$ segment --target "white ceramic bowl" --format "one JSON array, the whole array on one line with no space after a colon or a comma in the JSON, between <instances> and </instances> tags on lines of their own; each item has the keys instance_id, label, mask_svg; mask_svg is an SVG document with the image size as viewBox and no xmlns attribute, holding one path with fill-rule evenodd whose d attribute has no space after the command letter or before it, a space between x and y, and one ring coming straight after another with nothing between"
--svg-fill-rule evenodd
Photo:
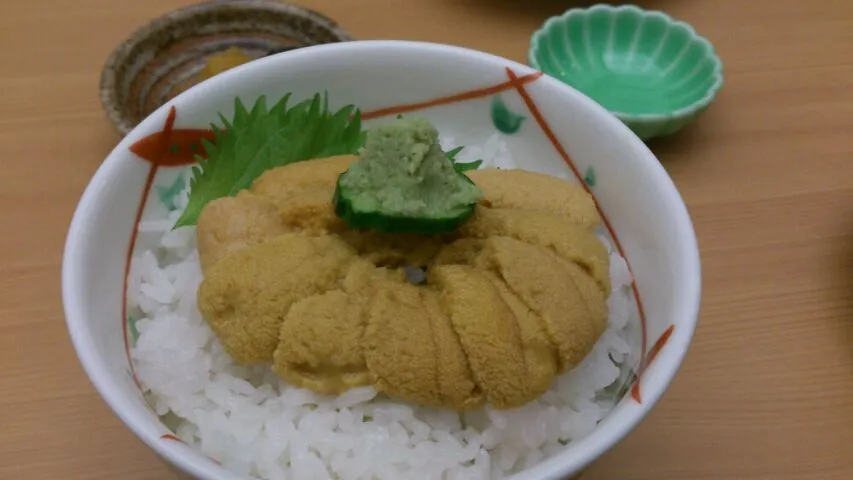
<instances>
[{"instance_id":1,"label":"white ceramic bowl","mask_svg":"<svg viewBox=\"0 0 853 480\"><path fill-rule=\"evenodd\" d=\"M177 108L176 128L204 128L217 119L217 111L231 112L235 95L250 102L263 93L272 98L288 92L303 98L325 88L334 107L353 102L371 117L403 110L420 112L465 145L477 145L499 130L521 168L587 180L632 269L645 318L643 354L648 364L631 390L588 436L568 444L565 451L517 475L518 479L563 478L577 473L624 437L654 406L678 370L693 335L700 302L700 265L697 244L689 215L673 183L648 148L616 118L573 88L520 64L484 53L445 45L394 41L362 41L300 49L246 64L200 84L153 113L121 141L102 164L83 195L68 232L62 275L63 298L69 331L81 363L100 394L127 426L157 453L187 473L204 480L235 480L239 478L192 448L176 440L147 405L133 379L127 353L126 323L123 317L123 284L138 215L146 216L158 196L144 194L173 175L175 167L156 166L130 152L131 144L162 129L171 105Z\"/></svg>"}]
</instances>

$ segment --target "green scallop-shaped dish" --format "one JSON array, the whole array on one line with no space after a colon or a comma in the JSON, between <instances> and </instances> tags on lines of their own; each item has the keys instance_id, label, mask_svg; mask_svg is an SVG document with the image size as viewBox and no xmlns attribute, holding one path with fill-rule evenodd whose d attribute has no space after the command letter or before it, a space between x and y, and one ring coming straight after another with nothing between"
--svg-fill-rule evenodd
<instances>
[{"instance_id":1,"label":"green scallop-shaped dish","mask_svg":"<svg viewBox=\"0 0 853 480\"><path fill-rule=\"evenodd\" d=\"M531 66L572 86L605 107L624 122L643 140L674 133L693 120L710 105L723 84L722 63L710 42L698 35L692 27L661 12L643 10L635 6L620 6L596 5L585 9L570 9L561 16L549 18L532 36L528 57Z\"/></svg>"}]
</instances>

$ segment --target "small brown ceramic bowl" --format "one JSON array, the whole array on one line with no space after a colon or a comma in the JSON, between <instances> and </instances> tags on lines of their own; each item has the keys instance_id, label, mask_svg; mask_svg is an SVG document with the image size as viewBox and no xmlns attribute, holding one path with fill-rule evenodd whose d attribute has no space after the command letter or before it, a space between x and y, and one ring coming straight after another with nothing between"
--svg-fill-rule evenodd
<instances>
[{"instance_id":1,"label":"small brown ceramic bowl","mask_svg":"<svg viewBox=\"0 0 853 480\"><path fill-rule=\"evenodd\" d=\"M350 36L331 19L308 9L276 0L213 0L170 12L150 22L120 44L109 56L102 72L100 84L100 97L109 119L120 133L126 134L151 113L172 98L203 79L202 72L211 56L236 47L244 55L252 59L305 46L351 40Z\"/></svg>"}]
</instances>

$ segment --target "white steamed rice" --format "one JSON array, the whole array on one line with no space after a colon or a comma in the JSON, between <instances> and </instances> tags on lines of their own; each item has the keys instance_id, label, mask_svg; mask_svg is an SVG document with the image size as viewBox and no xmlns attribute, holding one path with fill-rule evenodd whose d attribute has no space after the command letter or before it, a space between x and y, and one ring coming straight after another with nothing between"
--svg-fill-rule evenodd
<instances>
[{"instance_id":1,"label":"white steamed rice","mask_svg":"<svg viewBox=\"0 0 853 480\"><path fill-rule=\"evenodd\" d=\"M625 381L626 366L637 365L639 351L632 339L636 330L629 288L631 280L627 266L605 237L600 237L611 251L610 275L614 289L608 301L609 327L588 357L577 368L558 378L546 395L513 411L498 411L488 408L462 415L451 411L416 406L384 398L369 387L353 389L338 397L327 397L287 385L266 367L242 368L230 359L197 309L195 293L202 279L193 228L170 229L187 202L187 188L174 199L175 209L141 221L139 244L131 265L127 302L134 317L137 339L130 354L149 403L179 437L238 474L272 480L287 479L498 479L529 467L561 451L566 443L587 435L614 406L614 391ZM460 155L461 162L482 157L485 167L516 168L500 137L495 135L480 148L468 146ZM443 135L442 143L446 150L453 146L453 140Z\"/></svg>"}]
</instances>

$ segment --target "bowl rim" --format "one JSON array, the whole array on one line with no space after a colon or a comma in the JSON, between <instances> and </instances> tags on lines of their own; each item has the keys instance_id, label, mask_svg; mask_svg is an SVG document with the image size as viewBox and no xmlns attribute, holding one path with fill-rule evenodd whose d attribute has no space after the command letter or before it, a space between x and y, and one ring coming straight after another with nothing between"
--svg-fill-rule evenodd
<instances>
[{"instance_id":1,"label":"bowl rim","mask_svg":"<svg viewBox=\"0 0 853 480\"><path fill-rule=\"evenodd\" d=\"M688 118L700 112L706 108L713 102L724 83L723 64L712 43L706 38L698 33L690 23L679 20L660 10L644 9L634 5L624 5L614 6L606 4L597 4L592 6L572 8L560 15L549 17L531 36L527 55L529 64L534 68L541 71L550 76L547 70L542 68L537 56L541 48L541 43L545 37L554 26L566 22L571 18L581 16L585 17L597 12L606 12L610 14L615 14L623 12L630 12L640 15L643 19L656 18L663 19L666 23L684 28L688 33L692 41L701 44L707 48L708 57L714 65L711 73L715 82L708 88L703 97L686 106L663 113L629 113L617 110L605 109L609 112L625 122L661 122L675 119Z\"/></svg>"},{"instance_id":2,"label":"bowl rim","mask_svg":"<svg viewBox=\"0 0 853 480\"><path fill-rule=\"evenodd\" d=\"M101 186L122 167L125 151L148 130L161 122L171 104L195 101L221 89L221 85L264 71L276 63L298 62L327 51L342 55L359 50L374 52L378 50L437 53L461 58L473 57L524 71L531 69L519 63L499 56L463 47L430 42L391 40L364 40L311 46L262 58L237 67L190 88L150 114L113 148L87 185L75 210L67 235L63 254L61 279L63 304L67 328L78 359L91 382L103 400L134 434L159 455L182 470L200 479L211 480L245 480L225 468L203 461L203 455L194 448L189 452L169 446L154 432L152 420L133 412L105 364L96 353L94 338L88 333L86 308L78 296L79 280L87 268L78 254L85 246L83 233L94 220L92 211L101 194ZM569 85L544 75L541 80L549 83L551 87L600 113L597 119L613 128L623 140L634 144L652 179L674 208L674 220L685 237L678 252L688 273L685 297L677 314L683 320L654 365L656 382L644 386L643 403L621 412L624 422L610 424L607 429L598 428L578 442L572 457L555 456L510 477L514 479L556 478L579 472L619 442L643 420L667 390L682 364L691 343L698 321L701 293L701 269L698 245L692 221L677 187L648 147L623 123L594 101Z\"/></svg>"},{"instance_id":3,"label":"bowl rim","mask_svg":"<svg viewBox=\"0 0 853 480\"><path fill-rule=\"evenodd\" d=\"M185 21L199 14L214 8L225 7L257 12L274 11L309 21L328 29L339 42L350 41L354 38L335 21L322 13L303 6L278 0L206 0L201 2L184 6L167 12L152 19L138 28L113 48L103 64L99 80L99 96L102 107L111 123L120 134L127 135L134 127L132 122L125 114L119 103L117 67L125 61L134 47L148 39L152 34L167 28L173 23Z\"/></svg>"}]
</instances>

